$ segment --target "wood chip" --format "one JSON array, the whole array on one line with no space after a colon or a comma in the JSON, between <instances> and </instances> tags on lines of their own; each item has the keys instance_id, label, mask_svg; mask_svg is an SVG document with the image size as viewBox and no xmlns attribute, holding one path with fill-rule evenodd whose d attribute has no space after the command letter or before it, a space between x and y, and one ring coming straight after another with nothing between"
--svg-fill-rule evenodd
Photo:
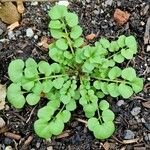
<instances>
[{"instance_id":1,"label":"wood chip","mask_svg":"<svg viewBox=\"0 0 150 150\"><path fill-rule=\"evenodd\" d=\"M76 120L83 123L87 125L87 121L84 120L79 118L76 118Z\"/></svg>"},{"instance_id":2,"label":"wood chip","mask_svg":"<svg viewBox=\"0 0 150 150\"><path fill-rule=\"evenodd\" d=\"M134 150L146 150L146 147L134 147Z\"/></svg>"},{"instance_id":3,"label":"wood chip","mask_svg":"<svg viewBox=\"0 0 150 150\"><path fill-rule=\"evenodd\" d=\"M110 148L110 144L107 142L106 141L103 145L103 147L105 150L109 150Z\"/></svg>"},{"instance_id":4,"label":"wood chip","mask_svg":"<svg viewBox=\"0 0 150 150\"><path fill-rule=\"evenodd\" d=\"M12 31L13 30L17 27L19 26L19 22L18 21L12 24L7 27L8 31Z\"/></svg>"},{"instance_id":5,"label":"wood chip","mask_svg":"<svg viewBox=\"0 0 150 150\"><path fill-rule=\"evenodd\" d=\"M28 149L26 148L29 146L33 139L33 136L29 136L25 142L24 143L22 147L22 150Z\"/></svg>"},{"instance_id":6,"label":"wood chip","mask_svg":"<svg viewBox=\"0 0 150 150\"><path fill-rule=\"evenodd\" d=\"M49 44L48 43L48 38L44 36L44 37L41 38L41 41L36 45L41 46L45 48L48 49Z\"/></svg>"},{"instance_id":7,"label":"wood chip","mask_svg":"<svg viewBox=\"0 0 150 150\"><path fill-rule=\"evenodd\" d=\"M6 92L6 85L4 85L0 84L0 110L4 109L5 108L5 104Z\"/></svg>"},{"instance_id":8,"label":"wood chip","mask_svg":"<svg viewBox=\"0 0 150 150\"><path fill-rule=\"evenodd\" d=\"M17 4L17 9L20 14L24 13L25 9L24 5L23 4L23 0L16 0Z\"/></svg>"},{"instance_id":9,"label":"wood chip","mask_svg":"<svg viewBox=\"0 0 150 150\"><path fill-rule=\"evenodd\" d=\"M93 40L96 36L96 34L92 33L86 36L87 41L88 40Z\"/></svg>"},{"instance_id":10,"label":"wood chip","mask_svg":"<svg viewBox=\"0 0 150 150\"><path fill-rule=\"evenodd\" d=\"M4 135L9 138L16 140L20 140L21 138L21 136L20 135L9 132L5 132Z\"/></svg>"},{"instance_id":11,"label":"wood chip","mask_svg":"<svg viewBox=\"0 0 150 150\"><path fill-rule=\"evenodd\" d=\"M69 136L70 130L67 130L65 131L61 134L56 137L56 139L59 139L64 138Z\"/></svg>"},{"instance_id":12,"label":"wood chip","mask_svg":"<svg viewBox=\"0 0 150 150\"><path fill-rule=\"evenodd\" d=\"M136 138L136 139L127 140L123 140L123 144L128 144L137 143L139 139L140 138Z\"/></svg>"},{"instance_id":13,"label":"wood chip","mask_svg":"<svg viewBox=\"0 0 150 150\"><path fill-rule=\"evenodd\" d=\"M147 21L144 35L144 44L146 44L150 43L150 16Z\"/></svg>"},{"instance_id":14,"label":"wood chip","mask_svg":"<svg viewBox=\"0 0 150 150\"><path fill-rule=\"evenodd\" d=\"M123 11L119 9L116 9L114 13L114 19L117 23L117 24L121 25L125 24L128 20L130 16L130 15L127 11Z\"/></svg>"},{"instance_id":15,"label":"wood chip","mask_svg":"<svg viewBox=\"0 0 150 150\"><path fill-rule=\"evenodd\" d=\"M150 100L146 101L148 102L143 102L142 104L145 108L149 108L150 110Z\"/></svg>"}]
</instances>

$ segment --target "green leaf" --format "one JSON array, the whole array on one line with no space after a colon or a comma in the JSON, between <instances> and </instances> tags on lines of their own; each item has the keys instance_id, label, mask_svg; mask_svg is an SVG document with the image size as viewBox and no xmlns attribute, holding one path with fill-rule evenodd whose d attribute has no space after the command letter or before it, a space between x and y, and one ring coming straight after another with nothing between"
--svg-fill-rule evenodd
<instances>
[{"instance_id":1,"label":"green leaf","mask_svg":"<svg viewBox=\"0 0 150 150\"><path fill-rule=\"evenodd\" d=\"M55 110L59 108L60 106L60 100L58 99L54 99L56 100L52 100L47 103L47 106L53 107Z\"/></svg>"},{"instance_id":2,"label":"green leaf","mask_svg":"<svg viewBox=\"0 0 150 150\"><path fill-rule=\"evenodd\" d=\"M7 89L7 98L10 103L16 108L21 109L19 108L23 108L23 106L24 106L26 101L25 100L24 96L22 95L21 88L19 84L12 83Z\"/></svg>"},{"instance_id":3,"label":"green leaf","mask_svg":"<svg viewBox=\"0 0 150 150\"><path fill-rule=\"evenodd\" d=\"M101 45L105 48L109 48L110 47L110 43L107 39L103 38L101 38L99 42L100 42Z\"/></svg>"},{"instance_id":4,"label":"green leaf","mask_svg":"<svg viewBox=\"0 0 150 150\"><path fill-rule=\"evenodd\" d=\"M36 133L39 137L47 139L51 137L52 135L49 128L48 123L46 120L42 119L39 119L35 121L34 125L34 129Z\"/></svg>"},{"instance_id":5,"label":"green leaf","mask_svg":"<svg viewBox=\"0 0 150 150\"><path fill-rule=\"evenodd\" d=\"M123 35L119 36L118 40L117 41L117 42L119 46L119 47L123 48L125 46L125 42L126 36Z\"/></svg>"},{"instance_id":6,"label":"green leaf","mask_svg":"<svg viewBox=\"0 0 150 150\"><path fill-rule=\"evenodd\" d=\"M53 38L58 39L62 38L65 34L62 30L56 29L51 29L50 31L51 35Z\"/></svg>"},{"instance_id":7,"label":"green leaf","mask_svg":"<svg viewBox=\"0 0 150 150\"><path fill-rule=\"evenodd\" d=\"M120 93L122 97L126 99L132 96L133 92L132 88L129 86L123 83L121 83L118 88Z\"/></svg>"},{"instance_id":8,"label":"green leaf","mask_svg":"<svg viewBox=\"0 0 150 150\"><path fill-rule=\"evenodd\" d=\"M33 93L31 93L27 95L26 100L28 104L32 106L32 105L36 105L39 101L40 100L40 96Z\"/></svg>"},{"instance_id":9,"label":"green leaf","mask_svg":"<svg viewBox=\"0 0 150 150\"><path fill-rule=\"evenodd\" d=\"M115 119L115 115L114 114L110 109L107 109L103 111L102 114L103 121L107 123L107 122L112 121Z\"/></svg>"},{"instance_id":10,"label":"green leaf","mask_svg":"<svg viewBox=\"0 0 150 150\"><path fill-rule=\"evenodd\" d=\"M105 96L103 92L99 91L96 93L96 94L98 98L103 98Z\"/></svg>"},{"instance_id":11,"label":"green leaf","mask_svg":"<svg viewBox=\"0 0 150 150\"><path fill-rule=\"evenodd\" d=\"M112 83L108 84L107 88L109 93L112 97L118 97L120 94L118 89L118 85L115 83Z\"/></svg>"},{"instance_id":12,"label":"green leaf","mask_svg":"<svg viewBox=\"0 0 150 150\"><path fill-rule=\"evenodd\" d=\"M128 80L128 81L132 81L136 78L136 74L135 70L131 67L127 67L129 68L126 68L122 70L122 75L121 73L122 78Z\"/></svg>"},{"instance_id":13,"label":"green leaf","mask_svg":"<svg viewBox=\"0 0 150 150\"><path fill-rule=\"evenodd\" d=\"M55 121L50 122L49 125L50 130L52 134L57 135L61 134L64 128L64 124L62 120L61 119L57 119L56 117Z\"/></svg>"},{"instance_id":14,"label":"green leaf","mask_svg":"<svg viewBox=\"0 0 150 150\"><path fill-rule=\"evenodd\" d=\"M138 53L137 52L137 43L134 36L129 36L125 38L125 43L128 47L133 53L134 54Z\"/></svg>"},{"instance_id":15,"label":"green leaf","mask_svg":"<svg viewBox=\"0 0 150 150\"><path fill-rule=\"evenodd\" d=\"M132 81L132 85L131 83L133 89L135 93L137 93L141 91L142 91L143 87L143 79L137 77L133 79L135 80Z\"/></svg>"},{"instance_id":16,"label":"green leaf","mask_svg":"<svg viewBox=\"0 0 150 150\"><path fill-rule=\"evenodd\" d=\"M60 64L56 63L52 63L50 66L52 73L60 73L61 69L61 68Z\"/></svg>"},{"instance_id":17,"label":"green leaf","mask_svg":"<svg viewBox=\"0 0 150 150\"><path fill-rule=\"evenodd\" d=\"M72 55L69 51L65 51L64 53L64 57L68 59L72 59L73 56Z\"/></svg>"},{"instance_id":18,"label":"green leaf","mask_svg":"<svg viewBox=\"0 0 150 150\"><path fill-rule=\"evenodd\" d=\"M53 80L53 86L57 89L61 89L64 83L64 78L60 77Z\"/></svg>"},{"instance_id":19,"label":"green leaf","mask_svg":"<svg viewBox=\"0 0 150 150\"><path fill-rule=\"evenodd\" d=\"M49 50L49 55L51 59L57 62L62 63L63 61L63 56L62 58L63 54L63 51L61 50L59 50L55 48Z\"/></svg>"},{"instance_id":20,"label":"green leaf","mask_svg":"<svg viewBox=\"0 0 150 150\"><path fill-rule=\"evenodd\" d=\"M96 89L100 90L98 89L101 89L101 86L100 81L96 80L97 81L94 81L93 85Z\"/></svg>"},{"instance_id":21,"label":"green leaf","mask_svg":"<svg viewBox=\"0 0 150 150\"><path fill-rule=\"evenodd\" d=\"M56 41L56 45L59 49L64 50L68 49L68 45L66 40L63 38L61 38Z\"/></svg>"},{"instance_id":22,"label":"green leaf","mask_svg":"<svg viewBox=\"0 0 150 150\"><path fill-rule=\"evenodd\" d=\"M96 125L94 131L94 136L98 139L99 139L103 140L108 138L112 135L115 130L115 127L113 122L106 122L108 123L104 123L101 125Z\"/></svg>"},{"instance_id":23,"label":"green leaf","mask_svg":"<svg viewBox=\"0 0 150 150\"><path fill-rule=\"evenodd\" d=\"M50 92L50 90L51 90L53 86L53 82L50 80L45 80L44 82L43 80L42 86L43 92L46 93Z\"/></svg>"},{"instance_id":24,"label":"green leaf","mask_svg":"<svg viewBox=\"0 0 150 150\"><path fill-rule=\"evenodd\" d=\"M104 61L102 67L106 69L106 68L111 67L113 67L115 64L114 60L110 59L109 61L108 59Z\"/></svg>"},{"instance_id":25,"label":"green leaf","mask_svg":"<svg viewBox=\"0 0 150 150\"><path fill-rule=\"evenodd\" d=\"M117 42L116 41L112 41L110 44L109 50L110 52L114 52L119 50L119 46Z\"/></svg>"},{"instance_id":26,"label":"green leaf","mask_svg":"<svg viewBox=\"0 0 150 150\"><path fill-rule=\"evenodd\" d=\"M49 28L54 29L61 29L62 27L62 25L60 21L58 20L51 20L49 24Z\"/></svg>"},{"instance_id":27,"label":"green leaf","mask_svg":"<svg viewBox=\"0 0 150 150\"><path fill-rule=\"evenodd\" d=\"M94 64L92 64L87 62L86 61L82 67L83 72L91 73L90 72L94 69Z\"/></svg>"},{"instance_id":28,"label":"green leaf","mask_svg":"<svg viewBox=\"0 0 150 150\"><path fill-rule=\"evenodd\" d=\"M8 74L11 81L16 83L21 81L22 77L23 77L23 73L24 63L21 59L17 59L12 61L11 62L9 65L8 70Z\"/></svg>"},{"instance_id":29,"label":"green leaf","mask_svg":"<svg viewBox=\"0 0 150 150\"><path fill-rule=\"evenodd\" d=\"M44 61L40 61L38 64L38 68L40 73L43 74L45 74L45 76L49 76L51 73L51 69L49 63L48 63Z\"/></svg>"},{"instance_id":30,"label":"green leaf","mask_svg":"<svg viewBox=\"0 0 150 150\"><path fill-rule=\"evenodd\" d=\"M108 77L113 80L114 79L115 79L121 75L121 69L118 67L117 66L113 67L110 71L109 70Z\"/></svg>"},{"instance_id":31,"label":"green leaf","mask_svg":"<svg viewBox=\"0 0 150 150\"><path fill-rule=\"evenodd\" d=\"M118 63L122 63L124 61L124 57L120 54L116 54L113 56L113 60Z\"/></svg>"},{"instance_id":32,"label":"green leaf","mask_svg":"<svg viewBox=\"0 0 150 150\"><path fill-rule=\"evenodd\" d=\"M71 96L67 95L61 95L60 100L62 102L65 104L68 104L71 100Z\"/></svg>"},{"instance_id":33,"label":"green leaf","mask_svg":"<svg viewBox=\"0 0 150 150\"><path fill-rule=\"evenodd\" d=\"M105 100L101 100L99 104L99 108L102 110L107 110L109 107L109 103Z\"/></svg>"},{"instance_id":34,"label":"green leaf","mask_svg":"<svg viewBox=\"0 0 150 150\"><path fill-rule=\"evenodd\" d=\"M133 51L132 53L131 49L122 49L121 51L121 55L125 57L125 58L129 60L133 58Z\"/></svg>"},{"instance_id":35,"label":"green leaf","mask_svg":"<svg viewBox=\"0 0 150 150\"><path fill-rule=\"evenodd\" d=\"M78 16L76 14L72 13L67 13L66 16L66 21L69 26L72 27L76 26L78 23Z\"/></svg>"},{"instance_id":36,"label":"green leaf","mask_svg":"<svg viewBox=\"0 0 150 150\"><path fill-rule=\"evenodd\" d=\"M43 89L42 87L42 83L40 82L36 82L33 88L32 89L33 93L37 94L35 95L40 95Z\"/></svg>"},{"instance_id":37,"label":"green leaf","mask_svg":"<svg viewBox=\"0 0 150 150\"><path fill-rule=\"evenodd\" d=\"M98 119L94 117L93 117L89 119L88 118L88 123L87 123L89 130L94 131L96 125L97 127L99 124Z\"/></svg>"},{"instance_id":38,"label":"green leaf","mask_svg":"<svg viewBox=\"0 0 150 150\"><path fill-rule=\"evenodd\" d=\"M75 110L77 106L76 107L76 103L75 100L71 100L67 105L66 103L66 110L71 111Z\"/></svg>"},{"instance_id":39,"label":"green leaf","mask_svg":"<svg viewBox=\"0 0 150 150\"><path fill-rule=\"evenodd\" d=\"M66 110L64 110L59 114L61 115L56 118L58 119L62 119L63 122L66 123L70 120L71 116L71 115L70 111Z\"/></svg>"},{"instance_id":40,"label":"green leaf","mask_svg":"<svg viewBox=\"0 0 150 150\"><path fill-rule=\"evenodd\" d=\"M39 109L37 114L38 118L43 119L47 121L49 121L53 115L55 111L55 110L52 106L48 105L49 106L45 106L40 109Z\"/></svg>"},{"instance_id":41,"label":"green leaf","mask_svg":"<svg viewBox=\"0 0 150 150\"><path fill-rule=\"evenodd\" d=\"M90 118L94 116L95 114L95 112L97 108L92 104L87 104L83 106L83 109L87 118Z\"/></svg>"},{"instance_id":42,"label":"green leaf","mask_svg":"<svg viewBox=\"0 0 150 150\"><path fill-rule=\"evenodd\" d=\"M80 37L76 39L75 38L73 45L75 48L78 48L84 43L84 39Z\"/></svg>"},{"instance_id":43,"label":"green leaf","mask_svg":"<svg viewBox=\"0 0 150 150\"><path fill-rule=\"evenodd\" d=\"M38 77L38 73L37 68L33 68L32 66L30 67L25 68L24 72L25 78L31 79L34 78Z\"/></svg>"},{"instance_id":44,"label":"green leaf","mask_svg":"<svg viewBox=\"0 0 150 150\"><path fill-rule=\"evenodd\" d=\"M103 93L107 95L108 93L109 95L108 88L107 90L108 83L104 82L100 82L101 89L103 92Z\"/></svg>"},{"instance_id":45,"label":"green leaf","mask_svg":"<svg viewBox=\"0 0 150 150\"><path fill-rule=\"evenodd\" d=\"M70 36L72 39L77 39L81 36L82 32L82 28L78 25L75 26L71 29Z\"/></svg>"},{"instance_id":46,"label":"green leaf","mask_svg":"<svg viewBox=\"0 0 150 150\"><path fill-rule=\"evenodd\" d=\"M34 81L26 79L27 78L22 78L21 83L21 84L23 88L24 89L28 91L30 91L34 86Z\"/></svg>"},{"instance_id":47,"label":"green leaf","mask_svg":"<svg viewBox=\"0 0 150 150\"><path fill-rule=\"evenodd\" d=\"M32 58L28 58L25 63L25 65L27 68L30 67L35 69L36 67L37 69L37 64L35 60Z\"/></svg>"},{"instance_id":48,"label":"green leaf","mask_svg":"<svg viewBox=\"0 0 150 150\"><path fill-rule=\"evenodd\" d=\"M56 5L53 7L52 8L49 12L48 15L49 15L51 19L56 20L56 19L60 19L66 15L67 13L67 7L63 5Z\"/></svg>"}]
</instances>

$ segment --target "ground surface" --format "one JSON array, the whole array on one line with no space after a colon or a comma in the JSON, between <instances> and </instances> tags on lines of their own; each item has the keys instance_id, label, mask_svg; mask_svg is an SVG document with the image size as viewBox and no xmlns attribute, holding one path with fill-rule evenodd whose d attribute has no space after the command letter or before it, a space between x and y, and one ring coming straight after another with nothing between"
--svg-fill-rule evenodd
<instances>
[{"instance_id":1,"label":"ground surface","mask_svg":"<svg viewBox=\"0 0 150 150\"><path fill-rule=\"evenodd\" d=\"M144 78L145 82L144 90L140 93L132 97L128 100L124 100L120 98L116 99L109 99L112 109L116 115L116 130L113 136L107 140L101 141L94 139L92 133L88 131L84 123L77 120L77 118L85 120L83 112L79 109L74 112L72 119L66 126L65 130L66 132L63 136L68 135L65 137L54 138L50 141L42 140L35 135L33 129L33 123L36 119L36 115L38 108L40 108L42 104L40 104L34 108L27 106L22 110L15 110L7 103L7 109L0 112L0 116L5 120L7 129L0 129L0 149L5 149L6 146L10 146L14 149L22 150L24 145L24 141L30 136L34 137L27 149L30 150L38 150L36 149L45 150L50 149L59 150L102 150L108 146L113 150L150 150L150 107L143 105L143 103L150 101L150 51L148 51L148 45L144 44L143 38L147 21L150 14L150 9L148 10L149 0L132 0L126 1L122 0L116 1L110 0L109 3L98 0L86 0L80 1L75 0L70 5L70 9L78 13L80 21L84 31L85 36L92 33L97 34L97 39L93 40L92 43L100 37L106 37L110 39L113 39L122 34L128 35L132 34L137 38L139 50L138 54L136 55L134 59L126 63L129 66L133 66L136 70L139 76ZM9 80L7 78L7 67L11 60L17 58L27 59L29 57L33 57L37 60L47 60L48 58L47 52L45 48L38 46L38 42L40 42L42 37L48 36L48 25L49 19L46 11L51 7L51 3L40 3L33 5L29 3L25 3L26 12L22 15L22 20L19 27L13 30L13 32L9 32L5 29L5 25L1 25L3 32L0 36L0 79L1 83L9 84ZM131 15L127 23L122 26L118 26L114 21L113 14L116 8L128 11ZM15 140L4 136L5 130L17 134L21 136L21 140ZM29 28L33 29L34 35L32 38L27 37L26 30ZM125 139L133 139L132 144L127 144Z\"/></svg>"}]
</instances>

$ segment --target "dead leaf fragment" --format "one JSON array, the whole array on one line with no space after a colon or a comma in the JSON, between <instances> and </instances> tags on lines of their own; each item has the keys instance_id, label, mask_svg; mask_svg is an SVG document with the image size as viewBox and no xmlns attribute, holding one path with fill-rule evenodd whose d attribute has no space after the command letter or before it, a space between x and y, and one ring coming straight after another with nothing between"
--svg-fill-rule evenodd
<instances>
[{"instance_id":1,"label":"dead leaf fragment","mask_svg":"<svg viewBox=\"0 0 150 150\"><path fill-rule=\"evenodd\" d=\"M0 84L0 110L4 109L5 108L5 104L6 90L6 85L4 85Z\"/></svg>"},{"instance_id":2,"label":"dead leaf fragment","mask_svg":"<svg viewBox=\"0 0 150 150\"><path fill-rule=\"evenodd\" d=\"M146 101L148 102L143 102L142 104L145 108L149 108L150 110L150 100Z\"/></svg>"},{"instance_id":3,"label":"dead leaf fragment","mask_svg":"<svg viewBox=\"0 0 150 150\"><path fill-rule=\"evenodd\" d=\"M3 2L5 3L1 3L0 12L0 17L2 21L8 24L11 24L20 20L20 15L17 10L16 6L11 2Z\"/></svg>"},{"instance_id":4,"label":"dead leaf fragment","mask_svg":"<svg viewBox=\"0 0 150 150\"><path fill-rule=\"evenodd\" d=\"M40 43L39 41L38 46L41 46L47 49L49 45L48 42L48 38L46 37L42 37Z\"/></svg>"},{"instance_id":5,"label":"dead leaf fragment","mask_svg":"<svg viewBox=\"0 0 150 150\"><path fill-rule=\"evenodd\" d=\"M120 25L122 25L127 22L130 16L130 15L127 11L123 11L119 9L116 9L114 13L114 20Z\"/></svg>"},{"instance_id":6,"label":"dead leaf fragment","mask_svg":"<svg viewBox=\"0 0 150 150\"><path fill-rule=\"evenodd\" d=\"M19 26L19 22L18 21L12 24L7 27L8 31L12 31L13 30L17 27Z\"/></svg>"},{"instance_id":7,"label":"dead leaf fragment","mask_svg":"<svg viewBox=\"0 0 150 150\"><path fill-rule=\"evenodd\" d=\"M87 41L88 40L93 40L96 36L96 34L92 33L86 36Z\"/></svg>"}]
</instances>

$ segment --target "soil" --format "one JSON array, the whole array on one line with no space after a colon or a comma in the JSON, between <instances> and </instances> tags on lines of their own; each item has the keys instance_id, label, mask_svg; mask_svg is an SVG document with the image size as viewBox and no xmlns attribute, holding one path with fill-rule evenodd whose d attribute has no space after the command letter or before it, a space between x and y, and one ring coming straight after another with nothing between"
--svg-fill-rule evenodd
<instances>
[{"instance_id":1,"label":"soil","mask_svg":"<svg viewBox=\"0 0 150 150\"><path fill-rule=\"evenodd\" d=\"M150 150L150 107L143 105L146 102L150 102L150 54L147 47L150 43L144 44L144 37L147 20L150 15L150 7L148 11L147 9L150 3L149 0L131 0L127 1L121 0L104 0L75 0L69 4L70 10L78 13L81 26L83 27L84 33L84 37L92 33L96 34L98 37L88 43L93 43L101 37L106 37L109 39L114 39L122 34L135 36L138 42L138 53L135 58L123 65L131 66L135 68L139 77L144 77L144 88L142 92L133 96L128 100L124 100L120 98L115 99L109 98L111 108L115 113L116 117L115 121L116 125L116 130L112 137L104 141L96 140L92 134L85 125L84 120L86 120L84 114L80 108L75 111L70 122L66 124L65 131L62 135L63 136L55 137L48 141L41 139L35 135L33 128L33 124L37 117L36 116L38 110L41 106L42 102L35 107L26 106L23 110L17 110L11 107L8 102L6 109L1 111L0 116L6 121L6 126L4 129L0 129L0 149L5 150L6 146L10 146L14 149L23 150L21 149L38 150L36 149L45 150L104 150L102 149L108 150L108 146L112 150ZM22 17L19 27L13 30L13 38L10 37L10 33L3 27L4 32L0 37L0 80L2 84L9 84L10 82L7 75L7 68L10 61L16 58L20 58L25 60L29 57L33 57L37 60L48 60L47 49L38 45L42 37L49 37L48 28L49 19L47 13L49 9L53 4L47 2L34 5L26 1L25 6L26 10ZM120 26L114 21L113 16L114 13L117 8L130 13L130 18L124 25ZM20 135L21 139L17 140L6 136L5 133L6 131ZM30 38L26 36L26 31L29 27L34 31L34 36ZM125 141L126 139L127 130L131 131L133 135L133 139L129 139L129 141ZM26 148L25 146L25 142L29 136L34 137ZM131 113L136 107L140 110L138 114L134 115ZM122 102L121 107L118 101Z\"/></svg>"}]
</instances>

